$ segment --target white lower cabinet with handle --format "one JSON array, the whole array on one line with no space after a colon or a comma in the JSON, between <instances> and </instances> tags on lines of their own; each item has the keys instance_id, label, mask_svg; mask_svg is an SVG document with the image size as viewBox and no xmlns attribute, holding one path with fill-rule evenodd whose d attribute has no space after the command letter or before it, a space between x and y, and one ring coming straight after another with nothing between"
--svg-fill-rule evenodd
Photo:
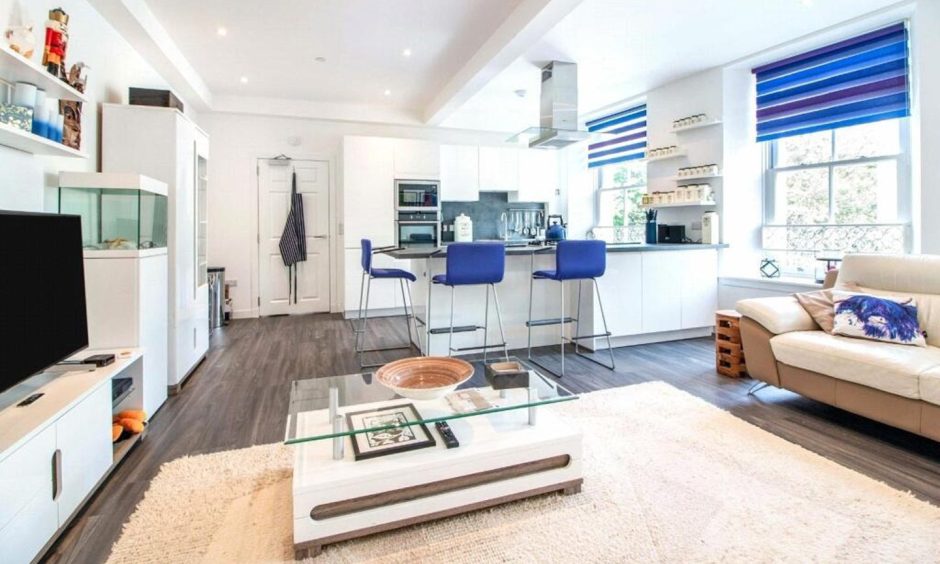
<instances>
[{"instance_id":1,"label":"white lower cabinet with handle","mask_svg":"<svg viewBox=\"0 0 940 564\"><path fill-rule=\"evenodd\" d=\"M131 374L123 370L131 364L119 361L109 367L91 372L68 373L40 389L44 396L26 407L11 406L0 412L0 562L7 564L28 563L37 560L113 468L115 456L111 440L112 413L111 376ZM139 354L133 370L140 372Z\"/></svg>"}]
</instances>

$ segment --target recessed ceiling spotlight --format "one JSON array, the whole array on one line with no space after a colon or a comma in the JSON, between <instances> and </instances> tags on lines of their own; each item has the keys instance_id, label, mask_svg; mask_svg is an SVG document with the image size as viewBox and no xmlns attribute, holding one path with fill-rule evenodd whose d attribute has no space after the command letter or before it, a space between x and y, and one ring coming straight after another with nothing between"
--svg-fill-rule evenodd
<instances>
[{"instance_id":1,"label":"recessed ceiling spotlight","mask_svg":"<svg viewBox=\"0 0 940 564\"><path fill-rule=\"evenodd\" d=\"M326 62L326 58L321 56L317 56L319 57L315 57L315 61L319 63L323 63Z\"/></svg>"},{"instance_id":2,"label":"recessed ceiling spotlight","mask_svg":"<svg viewBox=\"0 0 940 564\"><path fill-rule=\"evenodd\" d=\"M385 89L384 91L384 95L386 96L390 96L392 93L393 92L389 89Z\"/></svg>"},{"instance_id":3,"label":"recessed ceiling spotlight","mask_svg":"<svg viewBox=\"0 0 940 564\"><path fill-rule=\"evenodd\" d=\"M223 37L227 36L228 30L227 32L227 28L221 26L217 28L217 35L221 37Z\"/></svg>"},{"instance_id":4,"label":"recessed ceiling spotlight","mask_svg":"<svg viewBox=\"0 0 940 564\"><path fill-rule=\"evenodd\" d=\"M412 54L412 50L409 48L405 48L402 52L402 56L408 58L406 57L410 57Z\"/></svg>"},{"instance_id":5,"label":"recessed ceiling spotlight","mask_svg":"<svg viewBox=\"0 0 940 564\"><path fill-rule=\"evenodd\" d=\"M246 76L242 76L240 79L240 81L243 85L244 84L248 83L248 79Z\"/></svg>"},{"instance_id":6,"label":"recessed ceiling spotlight","mask_svg":"<svg viewBox=\"0 0 940 564\"><path fill-rule=\"evenodd\" d=\"M526 97L527 93L527 89L516 89L518 90L514 90L514 94L518 97L522 98Z\"/></svg>"}]
</instances>

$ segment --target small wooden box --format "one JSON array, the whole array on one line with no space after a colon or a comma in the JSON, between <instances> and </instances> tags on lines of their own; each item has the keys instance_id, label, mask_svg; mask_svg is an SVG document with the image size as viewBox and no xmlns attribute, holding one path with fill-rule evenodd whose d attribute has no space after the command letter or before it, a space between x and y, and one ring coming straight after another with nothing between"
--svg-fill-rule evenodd
<instances>
[{"instance_id":1,"label":"small wooden box","mask_svg":"<svg viewBox=\"0 0 940 564\"><path fill-rule=\"evenodd\" d=\"M740 333L740 314L732 310L721 310L716 313L715 339L716 349L716 369L719 374L730 377L737 378L747 375L745 358Z\"/></svg>"}]
</instances>

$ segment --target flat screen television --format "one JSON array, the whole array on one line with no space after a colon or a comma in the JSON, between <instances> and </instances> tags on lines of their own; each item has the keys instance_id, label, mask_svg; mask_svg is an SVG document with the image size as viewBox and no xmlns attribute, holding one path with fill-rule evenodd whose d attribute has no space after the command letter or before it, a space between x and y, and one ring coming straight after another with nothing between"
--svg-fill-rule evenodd
<instances>
[{"instance_id":1,"label":"flat screen television","mask_svg":"<svg viewBox=\"0 0 940 564\"><path fill-rule=\"evenodd\" d=\"M80 216L0 211L0 318L0 393L12 387L88 346L88 337L81 226Z\"/></svg>"}]
</instances>

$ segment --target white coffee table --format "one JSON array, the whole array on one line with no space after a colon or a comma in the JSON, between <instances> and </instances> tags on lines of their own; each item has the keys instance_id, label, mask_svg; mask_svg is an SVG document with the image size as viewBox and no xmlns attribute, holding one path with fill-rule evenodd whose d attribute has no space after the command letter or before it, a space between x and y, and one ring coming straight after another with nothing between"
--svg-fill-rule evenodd
<instances>
[{"instance_id":1,"label":"white coffee table","mask_svg":"<svg viewBox=\"0 0 940 564\"><path fill-rule=\"evenodd\" d=\"M528 387L498 391L487 385L480 363L475 376L462 388L475 389L492 405L478 412L458 414L446 400L416 401L401 398L372 379L371 373L294 381L285 442L295 446L293 493L294 542L298 557L319 554L324 545L556 491L572 494L581 491L582 437L580 431L552 413L551 404L574 400L577 396L534 370L530 372ZM362 442L385 431L423 438L422 425L436 441L435 446L356 461L352 446L353 434ZM412 404L419 415L403 426L369 426L355 430L346 429L346 414ZM448 450L433 422L447 420L461 446Z\"/></svg>"}]
</instances>

